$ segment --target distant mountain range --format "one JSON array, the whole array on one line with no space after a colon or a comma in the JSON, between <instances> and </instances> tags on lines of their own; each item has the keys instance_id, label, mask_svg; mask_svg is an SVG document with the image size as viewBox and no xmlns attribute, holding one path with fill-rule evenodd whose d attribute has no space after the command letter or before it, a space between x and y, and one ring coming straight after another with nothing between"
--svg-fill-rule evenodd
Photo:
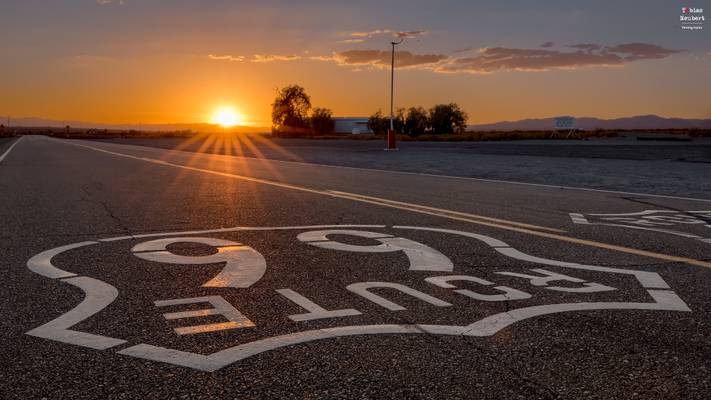
<instances>
[{"instance_id":1,"label":"distant mountain range","mask_svg":"<svg viewBox=\"0 0 711 400\"><path fill-rule=\"evenodd\" d=\"M694 128L711 129L711 119L700 119L666 118L655 115L642 115L613 119L603 119L591 117L585 117L575 118L574 127L582 130L605 129L689 129ZM197 132L207 132L219 129L216 125L204 123L160 124L107 124L76 121L61 121L39 118L13 118L9 121L11 126L40 127L63 127L68 125L74 128L122 130L167 131L182 131L189 130ZM538 119L526 119L515 121L505 121L487 124L468 125L468 130L481 131L547 130L555 129L555 117ZM269 127L238 126L229 130L252 133L269 131Z\"/></svg>"},{"instance_id":2,"label":"distant mountain range","mask_svg":"<svg viewBox=\"0 0 711 400\"><path fill-rule=\"evenodd\" d=\"M575 128L586 130L603 129L681 129L700 128L711 129L711 119L698 119L666 118L655 115L642 115L613 119L602 119L591 117L585 117L575 118L574 123ZM555 129L555 117L550 118L536 119L527 119L516 121L505 121L487 124L469 125L467 129L478 131L502 131L525 130L550 130Z\"/></svg>"},{"instance_id":3,"label":"distant mountain range","mask_svg":"<svg viewBox=\"0 0 711 400\"><path fill-rule=\"evenodd\" d=\"M10 118L10 126L35 127L62 127L69 126L72 128L97 129L120 130L166 131L184 131L207 132L221 129L217 125L202 123L145 124L112 124L96 123L80 121L60 121L48 119L31 117L27 118ZM266 132L270 129L266 127L238 126L228 128L232 131L247 132L247 133ZM2 120L0 123L7 124L7 120Z\"/></svg>"}]
</instances>

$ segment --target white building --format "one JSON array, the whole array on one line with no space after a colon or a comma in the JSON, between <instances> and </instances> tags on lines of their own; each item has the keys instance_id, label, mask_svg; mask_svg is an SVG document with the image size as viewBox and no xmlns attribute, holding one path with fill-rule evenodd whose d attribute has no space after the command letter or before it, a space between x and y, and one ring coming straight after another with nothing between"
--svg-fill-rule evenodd
<instances>
[{"instance_id":1,"label":"white building","mask_svg":"<svg viewBox=\"0 0 711 400\"><path fill-rule=\"evenodd\" d=\"M333 119L335 123L335 133L348 133L355 134L370 133L374 133L367 127L368 117L334 117Z\"/></svg>"}]
</instances>

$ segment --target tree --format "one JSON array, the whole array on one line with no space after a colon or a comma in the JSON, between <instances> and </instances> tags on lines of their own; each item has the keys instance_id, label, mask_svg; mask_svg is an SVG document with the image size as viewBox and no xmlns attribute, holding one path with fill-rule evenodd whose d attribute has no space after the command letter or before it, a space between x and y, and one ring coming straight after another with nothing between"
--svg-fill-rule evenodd
<instances>
[{"instance_id":1,"label":"tree","mask_svg":"<svg viewBox=\"0 0 711 400\"><path fill-rule=\"evenodd\" d=\"M385 134L389 128L389 119L383 116L382 112L379 110L369 117L367 124L368 128L375 134Z\"/></svg>"},{"instance_id":2,"label":"tree","mask_svg":"<svg viewBox=\"0 0 711 400\"><path fill-rule=\"evenodd\" d=\"M311 102L303 87L296 85L290 85L279 90L276 98L272 106L272 130L278 135L298 136L307 134L309 130L308 117L308 113L311 108Z\"/></svg>"},{"instance_id":3,"label":"tree","mask_svg":"<svg viewBox=\"0 0 711 400\"><path fill-rule=\"evenodd\" d=\"M332 110L325 108L314 108L310 121L313 132L318 135L330 134L334 133L335 127L335 123L332 117Z\"/></svg>"},{"instance_id":4,"label":"tree","mask_svg":"<svg viewBox=\"0 0 711 400\"><path fill-rule=\"evenodd\" d=\"M369 117L367 127L376 134L385 134L390 128L390 117L385 115L379 110ZM398 109L395 113L393 120L393 125L395 132L403 132L405 124L404 109Z\"/></svg>"},{"instance_id":5,"label":"tree","mask_svg":"<svg viewBox=\"0 0 711 400\"><path fill-rule=\"evenodd\" d=\"M429 112L430 116L430 123L434 134L450 134L455 132L459 133L464 132L468 115L455 103L451 103L449 104L438 104L431 108Z\"/></svg>"},{"instance_id":6,"label":"tree","mask_svg":"<svg viewBox=\"0 0 711 400\"><path fill-rule=\"evenodd\" d=\"M429 128L430 124L429 118L427 112L424 108L420 107L412 107L407 110L407 115L404 122L404 128L403 132L411 136L415 136L423 134Z\"/></svg>"},{"instance_id":7,"label":"tree","mask_svg":"<svg viewBox=\"0 0 711 400\"><path fill-rule=\"evenodd\" d=\"M398 108L395 112L393 118L393 128L396 133L404 133L405 129L405 110L402 108ZM388 128L389 126L389 117L388 119Z\"/></svg>"}]
</instances>

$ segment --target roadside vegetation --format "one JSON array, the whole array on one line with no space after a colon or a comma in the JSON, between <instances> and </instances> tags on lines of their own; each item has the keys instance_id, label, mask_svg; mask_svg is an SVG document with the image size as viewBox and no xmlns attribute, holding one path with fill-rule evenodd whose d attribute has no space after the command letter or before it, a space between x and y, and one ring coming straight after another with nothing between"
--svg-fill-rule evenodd
<instances>
[{"instance_id":1,"label":"roadside vegetation","mask_svg":"<svg viewBox=\"0 0 711 400\"><path fill-rule=\"evenodd\" d=\"M466 131L467 114L455 103L439 104L434 106L427 111L421 107L412 107L408 109L398 109L393 117L393 128L397 133L413 137L428 135L443 135L462 134ZM390 118L379 110L368 118L368 128L376 134L385 134L390 126Z\"/></svg>"},{"instance_id":2,"label":"roadside vegetation","mask_svg":"<svg viewBox=\"0 0 711 400\"><path fill-rule=\"evenodd\" d=\"M711 138L711 130L705 129L665 129L651 130L647 129L633 130L604 130L600 129L587 131L579 130L573 135L567 137L567 132L556 132L552 130L530 131L467 131L462 133L446 134L434 134L428 133L413 136L404 134L397 134L398 141L411 142L415 141L428 142L459 142L492 141L541 140L586 140L596 138L635 137L639 140L680 140L698 138ZM332 135L314 136L315 139L334 140L371 140L386 141L386 134L334 134ZM654 138L654 135L663 135L671 137Z\"/></svg>"},{"instance_id":3,"label":"roadside vegetation","mask_svg":"<svg viewBox=\"0 0 711 400\"><path fill-rule=\"evenodd\" d=\"M674 129L646 130L601 130L581 131L577 132L577 136L555 136L553 131L482 131L447 134L431 134L427 133L413 136L402 134L397 135L399 141L421 141L444 142L471 141L544 140L554 138L561 140L574 140L596 138L609 138L621 136L636 136L642 140L651 135L658 134L681 138L711 138L711 130L705 129ZM233 136L245 135L250 136L272 136L269 132L257 133L227 132L164 131L116 130L76 128L40 127L13 127L6 130L3 137L10 137L18 135L45 135L58 138L77 139L111 139L118 138L131 139L176 138L195 139L199 137L212 135ZM385 134L317 134L302 137L315 139L378 140L385 141Z\"/></svg>"},{"instance_id":4,"label":"roadside vegetation","mask_svg":"<svg viewBox=\"0 0 711 400\"><path fill-rule=\"evenodd\" d=\"M243 131L228 129L199 130L159 131L108 129L90 129L69 127L9 127L0 125L0 138L28 134L38 134L61 138L96 139L129 138L133 139L152 138L192 138L217 134L222 136L237 135L261 136L270 134L277 138L302 138L368 140L385 140L385 136L390 127L390 117L379 110L368 117L367 126L374 133L356 134L335 132L335 123L332 110L322 107L312 107L311 98L302 86L290 85L277 90L275 99L271 106L272 132ZM701 137L711 137L711 129L605 130L576 130L572 132L548 130L542 131L466 131L468 116L457 103L435 104L428 109L419 106L396 110L393 120L393 126L399 141L436 141L441 142L534 140L555 139L572 140L626 136L636 136L640 140L688 140ZM659 138L666 134L671 138Z\"/></svg>"},{"instance_id":5,"label":"roadside vegetation","mask_svg":"<svg viewBox=\"0 0 711 400\"><path fill-rule=\"evenodd\" d=\"M312 108L310 96L308 95L303 87L296 85L291 85L278 90L275 100L272 104L272 134L276 137L313 137L319 135L331 135L334 133L335 123L332 117L332 110L325 108Z\"/></svg>"},{"instance_id":6,"label":"roadside vegetation","mask_svg":"<svg viewBox=\"0 0 711 400\"><path fill-rule=\"evenodd\" d=\"M276 137L319 137L333 135L335 126L331 110L326 108L312 108L311 99L304 88L298 85L290 85L277 90L277 95L271 106L272 134ZM461 134L465 132L468 115L455 103L433 105L428 111L421 107L412 107L408 109L399 109L393 119L393 126L396 133L414 137L428 135L446 135ZM368 128L376 135L385 134L390 126L390 119L379 110L368 119Z\"/></svg>"},{"instance_id":7,"label":"roadside vegetation","mask_svg":"<svg viewBox=\"0 0 711 400\"><path fill-rule=\"evenodd\" d=\"M7 138L15 136L14 130L11 129L4 126L5 125L0 125L0 138Z\"/></svg>"}]
</instances>

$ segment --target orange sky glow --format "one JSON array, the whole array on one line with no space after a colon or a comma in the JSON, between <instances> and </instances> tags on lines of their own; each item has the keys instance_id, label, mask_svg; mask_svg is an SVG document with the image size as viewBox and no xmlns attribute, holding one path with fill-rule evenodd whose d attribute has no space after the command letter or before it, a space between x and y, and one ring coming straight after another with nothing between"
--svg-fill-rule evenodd
<instances>
[{"instance_id":1,"label":"orange sky glow","mask_svg":"<svg viewBox=\"0 0 711 400\"><path fill-rule=\"evenodd\" d=\"M0 20L6 45L0 72L0 111L1 115L121 124L138 123L210 123L218 107L232 107L239 115L239 125L270 126L270 106L277 88L290 84L305 86L314 106L331 108L336 116L367 116L389 105L389 42L398 36L406 39L399 48L396 81L396 106L430 106L441 102L457 102L470 114L469 124L564 115L610 118L643 114L697 118L711 118L709 91L700 82L711 82L711 58L708 31L684 32L676 25L677 10L644 3L650 18L643 21L618 18L631 3L607 8L566 4L539 6L496 6L489 2L449 2L447 7L437 7L425 1L410 2L413 12L393 14L398 7L331 2L299 6L277 1L258 6L231 3L110 1L73 1L37 6L33 1L10 1ZM505 26L491 20L491 13L507 16Z\"/></svg>"}]
</instances>

